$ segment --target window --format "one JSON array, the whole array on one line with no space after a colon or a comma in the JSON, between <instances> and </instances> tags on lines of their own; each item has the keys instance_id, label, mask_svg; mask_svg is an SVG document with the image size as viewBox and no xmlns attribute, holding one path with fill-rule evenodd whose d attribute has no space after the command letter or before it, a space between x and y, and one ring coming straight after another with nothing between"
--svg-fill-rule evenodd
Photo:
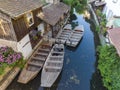
<instances>
[{"instance_id":1,"label":"window","mask_svg":"<svg viewBox=\"0 0 120 90\"><path fill-rule=\"evenodd\" d=\"M103 10L103 14L106 14L107 10L107 6L105 6Z\"/></svg>"},{"instance_id":2,"label":"window","mask_svg":"<svg viewBox=\"0 0 120 90\"><path fill-rule=\"evenodd\" d=\"M113 17L113 13L110 9L107 16L107 20L109 20Z\"/></svg>"},{"instance_id":3,"label":"window","mask_svg":"<svg viewBox=\"0 0 120 90\"><path fill-rule=\"evenodd\" d=\"M6 35L7 36L8 35L10 30L9 23L6 21L2 19L0 19L0 35Z\"/></svg>"},{"instance_id":4,"label":"window","mask_svg":"<svg viewBox=\"0 0 120 90\"><path fill-rule=\"evenodd\" d=\"M34 23L33 16L32 12L30 12L26 14L27 24L28 26L32 26Z\"/></svg>"},{"instance_id":5,"label":"window","mask_svg":"<svg viewBox=\"0 0 120 90\"><path fill-rule=\"evenodd\" d=\"M113 0L113 3L117 3L118 0Z\"/></svg>"}]
</instances>

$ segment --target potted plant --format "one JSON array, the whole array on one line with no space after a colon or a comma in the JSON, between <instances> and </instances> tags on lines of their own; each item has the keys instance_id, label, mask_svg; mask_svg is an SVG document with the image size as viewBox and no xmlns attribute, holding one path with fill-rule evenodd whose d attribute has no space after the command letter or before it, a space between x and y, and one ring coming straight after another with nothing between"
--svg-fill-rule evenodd
<instances>
[{"instance_id":1,"label":"potted plant","mask_svg":"<svg viewBox=\"0 0 120 90\"><path fill-rule=\"evenodd\" d=\"M41 36L41 31L38 31L37 34L39 36Z\"/></svg>"},{"instance_id":2,"label":"potted plant","mask_svg":"<svg viewBox=\"0 0 120 90\"><path fill-rule=\"evenodd\" d=\"M38 36L33 36L33 40L37 40L38 38Z\"/></svg>"}]
</instances>

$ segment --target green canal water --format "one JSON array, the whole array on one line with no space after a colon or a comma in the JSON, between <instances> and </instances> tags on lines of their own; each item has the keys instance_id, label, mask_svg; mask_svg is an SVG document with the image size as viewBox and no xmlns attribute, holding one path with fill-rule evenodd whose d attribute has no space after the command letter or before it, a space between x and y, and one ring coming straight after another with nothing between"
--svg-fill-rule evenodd
<instances>
[{"instance_id":1,"label":"green canal water","mask_svg":"<svg viewBox=\"0 0 120 90\"><path fill-rule=\"evenodd\" d=\"M40 82L41 72L39 73L35 79L31 81L27 84L26 85L22 84L21 84L17 82L18 76L15 79L9 86L7 89L8 90L106 90L104 89L106 88L102 87L101 78L99 74L99 73L96 68L97 62L96 50L95 49L99 42L99 40L96 34L96 33L92 32L94 31L94 26L91 21L92 19L88 21L85 20L82 15L78 15L77 13L74 14L77 16L77 20L74 21L77 21L79 25L80 24L84 25L85 32L83 37L79 45L75 48L65 47L65 53L64 66L62 71L60 75L54 85L50 88L44 88L40 87Z\"/></svg>"}]
</instances>

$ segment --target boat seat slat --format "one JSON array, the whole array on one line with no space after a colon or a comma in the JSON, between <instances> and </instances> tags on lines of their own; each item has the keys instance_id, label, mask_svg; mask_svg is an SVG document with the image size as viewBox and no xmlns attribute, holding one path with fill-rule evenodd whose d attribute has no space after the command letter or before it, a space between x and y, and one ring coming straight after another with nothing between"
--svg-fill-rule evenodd
<instances>
[{"instance_id":1,"label":"boat seat slat","mask_svg":"<svg viewBox=\"0 0 120 90\"><path fill-rule=\"evenodd\" d=\"M41 61L45 61L45 58L34 57L30 58L36 60Z\"/></svg>"},{"instance_id":2,"label":"boat seat slat","mask_svg":"<svg viewBox=\"0 0 120 90\"><path fill-rule=\"evenodd\" d=\"M47 48L40 48L37 50L49 51L51 50Z\"/></svg>"},{"instance_id":3,"label":"boat seat slat","mask_svg":"<svg viewBox=\"0 0 120 90\"><path fill-rule=\"evenodd\" d=\"M53 73L57 72L60 72L61 70L62 69L52 68L46 68L44 69L48 72L55 72Z\"/></svg>"},{"instance_id":4,"label":"boat seat slat","mask_svg":"<svg viewBox=\"0 0 120 90\"><path fill-rule=\"evenodd\" d=\"M61 66L53 66L55 67L51 66L47 66L44 68L56 69L61 69Z\"/></svg>"},{"instance_id":5,"label":"boat seat slat","mask_svg":"<svg viewBox=\"0 0 120 90\"><path fill-rule=\"evenodd\" d=\"M47 63L59 64L62 64L61 61L50 61L50 59Z\"/></svg>"},{"instance_id":6,"label":"boat seat slat","mask_svg":"<svg viewBox=\"0 0 120 90\"><path fill-rule=\"evenodd\" d=\"M49 55L46 53L42 53L38 52L36 53L44 56L45 56Z\"/></svg>"},{"instance_id":7,"label":"boat seat slat","mask_svg":"<svg viewBox=\"0 0 120 90\"><path fill-rule=\"evenodd\" d=\"M34 65L32 66L42 67L43 65L43 63L38 63L32 62L28 62L28 65Z\"/></svg>"}]
</instances>

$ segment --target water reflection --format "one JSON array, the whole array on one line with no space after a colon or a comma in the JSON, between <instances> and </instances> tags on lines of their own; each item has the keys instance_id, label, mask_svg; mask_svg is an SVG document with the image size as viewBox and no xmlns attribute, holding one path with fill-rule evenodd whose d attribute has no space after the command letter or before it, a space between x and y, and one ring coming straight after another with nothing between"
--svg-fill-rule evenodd
<instances>
[{"instance_id":1,"label":"water reflection","mask_svg":"<svg viewBox=\"0 0 120 90\"><path fill-rule=\"evenodd\" d=\"M79 85L80 84L80 80L78 79L77 74L73 73L73 74L70 78L70 82L75 83L73 84L78 84Z\"/></svg>"}]
</instances>

